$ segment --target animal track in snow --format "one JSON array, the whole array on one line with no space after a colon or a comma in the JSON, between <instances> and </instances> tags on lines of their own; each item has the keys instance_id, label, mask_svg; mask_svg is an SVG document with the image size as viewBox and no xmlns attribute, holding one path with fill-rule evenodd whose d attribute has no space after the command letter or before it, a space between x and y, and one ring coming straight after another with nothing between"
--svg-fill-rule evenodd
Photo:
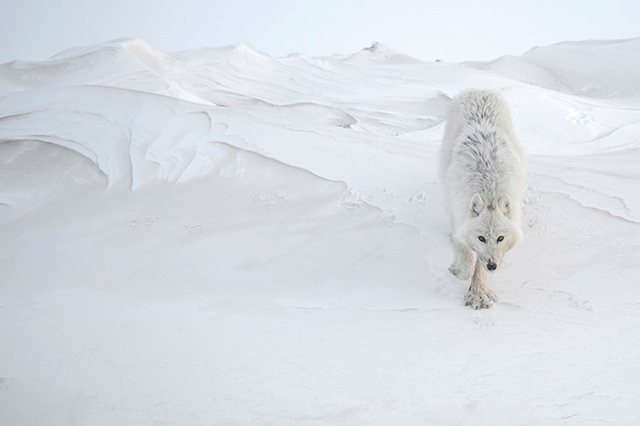
<instances>
[{"instance_id":1,"label":"animal track in snow","mask_svg":"<svg viewBox=\"0 0 640 426\"><path fill-rule=\"evenodd\" d=\"M262 207L269 207L277 205L284 207L293 200L293 196L282 191L278 191L272 194L265 194L253 199L252 201L254 205Z\"/></svg>"},{"instance_id":2,"label":"animal track in snow","mask_svg":"<svg viewBox=\"0 0 640 426\"><path fill-rule=\"evenodd\" d=\"M349 188L344 194L342 198L339 203L339 207L350 210L359 209L362 207L363 201L363 196L364 188L361 187L356 190L353 188Z\"/></svg>"},{"instance_id":3,"label":"animal track in snow","mask_svg":"<svg viewBox=\"0 0 640 426\"><path fill-rule=\"evenodd\" d=\"M429 197L425 191L418 191L411 195L406 201L410 204L418 204L423 207L429 202Z\"/></svg>"},{"instance_id":4,"label":"animal track in snow","mask_svg":"<svg viewBox=\"0 0 640 426\"><path fill-rule=\"evenodd\" d=\"M145 217L145 218L134 220L131 222L130 227L134 228L140 226L145 226L147 227L155 225L158 222L159 218L157 217Z\"/></svg>"},{"instance_id":5,"label":"animal track in snow","mask_svg":"<svg viewBox=\"0 0 640 426\"><path fill-rule=\"evenodd\" d=\"M569 112L566 118L577 124L589 124L594 122L593 118L590 117L586 110L577 108L571 108L567 111Z\"/></svg>"},{"instance_id":6,"label":"animal track in snow","mask_svg":"<svg viewBox=\"0 0 640 426\"><path fill-rule=\"evenodd\" d=\"M203 232L206 231L207 227L203 224L198 222L193 222L183 226L190 232L195 231Z\"/></svg>"}]
</instances>

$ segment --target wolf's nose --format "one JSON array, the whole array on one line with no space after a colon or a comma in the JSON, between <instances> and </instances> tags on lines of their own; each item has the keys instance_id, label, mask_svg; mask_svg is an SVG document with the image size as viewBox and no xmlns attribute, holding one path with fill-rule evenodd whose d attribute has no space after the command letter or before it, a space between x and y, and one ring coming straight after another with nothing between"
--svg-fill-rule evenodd
<instances>
[{"instance_id":1,"label":"wolf's nose","mask_svg":"<svg viewBox=\"0 0 640 426\"><path fill-rule=\"evenodd\" d=\"M497 269L497 264L491 261L490 260L487 264L487 269L492 271Z\"/></svg>"}]
</instances>

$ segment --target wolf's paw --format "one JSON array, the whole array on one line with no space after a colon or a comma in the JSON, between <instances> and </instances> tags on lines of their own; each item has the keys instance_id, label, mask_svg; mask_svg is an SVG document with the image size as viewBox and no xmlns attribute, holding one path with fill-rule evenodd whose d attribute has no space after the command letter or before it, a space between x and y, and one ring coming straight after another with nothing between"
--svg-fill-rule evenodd
<instances>
[{"instance_id":1,"label":"wolf's paw","mask_svg":"<svg viewBox=\"0 0 640 426\"><path fill-rule=\"evenodd\" d=\"M492 291L488 290L470 290L465 297L465 306L470 306L474 309L485 309L489 308L498 300L496 296Z\"/></svg>"},{"instance_id":2,"label":"wolf's paw","mask_svg":"<svg viewBox=\"0 0 640 426\"><path fill-rule=\"evenodd\" d=\"M448 269L450 273L456 277L461 280L467 280L471 278L473 271L469 265L463 265L454 262Z\"/></svg>"}]
</instances>

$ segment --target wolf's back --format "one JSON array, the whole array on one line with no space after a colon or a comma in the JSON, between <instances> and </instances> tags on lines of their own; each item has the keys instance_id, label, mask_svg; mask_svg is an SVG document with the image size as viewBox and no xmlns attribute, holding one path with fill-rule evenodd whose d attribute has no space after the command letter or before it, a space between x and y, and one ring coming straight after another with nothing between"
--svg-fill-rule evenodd
<instances>
[{"instance_id":1,"label":"wolf's back","mask_svg":"<svg viewBox=\"0 0 640 426\"><path fill-rule=\"evenodd\" d=\"M461 93L455 100L456 106L467 124L473 126L475 125L501 128L506 131L512 132L511 119L508 106L500 94L489 90L468 90Z\"/></svg>"}]
</instances>

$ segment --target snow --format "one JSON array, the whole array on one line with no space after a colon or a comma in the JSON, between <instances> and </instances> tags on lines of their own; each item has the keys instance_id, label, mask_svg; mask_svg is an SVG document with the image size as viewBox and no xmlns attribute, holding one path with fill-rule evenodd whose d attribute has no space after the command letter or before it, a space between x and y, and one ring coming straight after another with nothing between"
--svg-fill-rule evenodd
<instances>
[{"instance_id":1,"label":"snow","mask_svg":"<svg viewBox=\"0 0 640 426\"><path fill-rule=\"evenodd\" d=\"M425 63L377 43L350 56L310 57L299 53L276 59L245 44L166 53L139 40L125 39L68 50L43 62L8 62L0 68L0 425L230 424L543 425L639 424L640 290L640 168L640 39L562 43L485 63ZM509 253L491 281L500 301L489 310L474 311L462 303L467 286L446 272L452 256L436 160L450 98L469 86L499 90L511 106L515 130L527 154L529 173L523 242Z\"/></svg>"}]
</instances>

